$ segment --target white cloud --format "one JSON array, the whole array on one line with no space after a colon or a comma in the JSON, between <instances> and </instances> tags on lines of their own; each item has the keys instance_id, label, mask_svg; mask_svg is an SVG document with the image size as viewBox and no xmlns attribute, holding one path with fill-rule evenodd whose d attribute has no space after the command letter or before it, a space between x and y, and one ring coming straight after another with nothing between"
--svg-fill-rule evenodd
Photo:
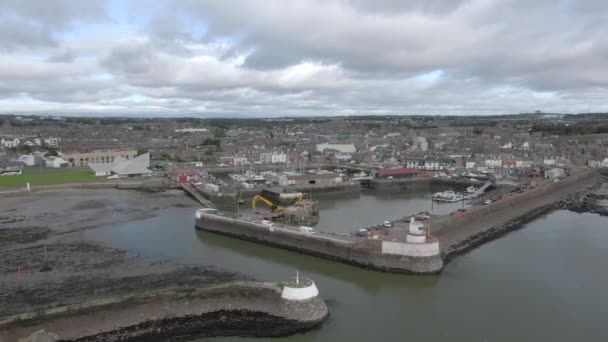
<instances>
[{"instance_id":1,"label":"white cloud","mask_svg":"<svg viewBox=\"0 0 608 342\"><path fill-rule=\"evenodd\" d=\"M0 30L0 104L4 111L65 111L216 115L220 114L269 115L412 114L493 114L540 110L567 112L607 110L608 72L604 65L608 55L607 24L602 16L608 9L606 2L497 0L443 1L274 0L258 1L237 0L207 1L182 0L157 2L151 7L147 1L133 0L124 16L131 19L127 24L114 22L103 3L66 0L34 1L4 1L0 15L12 30Z\"/></svg>"}]
</instances>

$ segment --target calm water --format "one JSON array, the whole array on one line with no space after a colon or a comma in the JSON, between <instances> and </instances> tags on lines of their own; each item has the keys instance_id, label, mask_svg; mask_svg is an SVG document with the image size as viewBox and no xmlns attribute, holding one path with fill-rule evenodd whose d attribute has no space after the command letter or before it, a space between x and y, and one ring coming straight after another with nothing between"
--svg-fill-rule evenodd
<instances>
[{"instance_id":1,"label":"calm water","mask_svg":"<svg viewBox=\"0 0 608 342\"><path fill-rule=\"evenodd\" d=\"M605 295L608 273L603 272L603 262L608 259L608 219L596 215L557 211L528 224L525 228L481 247L453 260L440 276L413 276L385 274L234 239L195 231L192 209L175 209L160 217L86 232L88 237L150 257L199 265L208 265L252 276L261 280L279 280L293 275L296 269L315 281L330 308L331 316L321 329L286 338L266 340L313 341L370 341L379 339L393 341L583 341L606 341L608 336L604 321L608 315L608 299ZM346 221L337 228L342 229L376 223L388 217L397 218L415 208L418 202L422 207L428 199L401 197L390 199L364 194L358 199L335 200L321 205L326 209L321 215L322 225ZM241 338L222 338L217 341L246 341Z\"/></svg>"},{"instance_id":2,"label":"calm water","mask_svg":"<svg viewBox=\"0 0 608 342\"><path fill-rule=\"evenodd\" d=\"M469 207L467 202L448 203L444 202L432 202L432 193L409 193L405 194L393 192L383 193L377 193L366 190L360 193L340 194L316 194L313 198L319 201L320 214L319 221L315 226L318 230L339 233L352 233L359 229L381 224L386 220L393 220L425 211L430 213L444 215L459 209ZM248 206L247 200L241 207L241 213L248 216L252 211ZM229 210L233 208L224 208Z\"/></svg>"}]
</instances>

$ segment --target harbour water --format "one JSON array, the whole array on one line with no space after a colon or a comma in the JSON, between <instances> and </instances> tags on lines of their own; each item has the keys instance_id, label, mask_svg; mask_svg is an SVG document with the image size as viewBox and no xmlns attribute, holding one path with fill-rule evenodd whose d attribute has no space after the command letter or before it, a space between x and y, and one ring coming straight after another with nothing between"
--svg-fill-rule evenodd
<instances>
[{"instance_id":1,"label":"harbour water","mask_svg":"<svg viewBox=\"0 0 608 342\"><path fill-rule=\"evenodd\" d=\"M370 271L339 263L209 233L195 231L193 212L191 208L175 208L155 218L88 231L85 237L150 258L211 267L236 272L261 280L277 280L292 276L297 271L315 280L330 309L331 317L320 329L277 340L286 341L368 341L377 340L446 341L538 341L607 340L604 318L608 316L608 299L603 295L608 276L602 265L608 258L608 218L596 215L557 211L536 220L522 229L480 247L450 262L442 274L435 276L411 276ZM321 220L318 226L333 227L339 233L430 208L430 194L404 196L395 194L382 197L365 192L358 198L321 198ZM218 338L217 341L244 341L250 339L238 338ZM440 209L448 212L461 205L456 203Z\"/></svg>"}]
</instances>

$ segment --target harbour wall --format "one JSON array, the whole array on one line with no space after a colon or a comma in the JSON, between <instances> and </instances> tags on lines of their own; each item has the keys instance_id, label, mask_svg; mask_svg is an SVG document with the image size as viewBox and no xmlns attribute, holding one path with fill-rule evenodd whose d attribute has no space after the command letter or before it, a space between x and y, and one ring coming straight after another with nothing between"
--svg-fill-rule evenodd
<instances>
[{"instance_id":1,"label":"harbour wall","mask_svg":"<svg viewBox=\"0 0 608 342\"><path fill-rule=\"evenodd\" d=\"M475 181L461 180L442 178L436 178L430 177L428 178L416 178L390 179L371 179L369 182L369 188L378 191L410 191L412 192L427 191L441 187L452 187L462 189L472 185L477 187L481 186L484 182Z\"/></svg>"},{"instance_id":2,"label":"harbour wall","mask_svg":"<svg viewBox=\"0 0 608 342\"><path fill-rule=\"evenodd\" d=\"M177 189L180 187L177 183L161 178L153 178L149 179L135 181L131 180L112 180L69 183L54 184L40 185L32 184L29 192L26 187L6 187L0 188L0 196L6 197L13 196L19 196L30 193L43 192L51 192L78 189L109 189L132 190L138 190L154 192L159 192L168 189Z\"/></svg>"},{"instance_id":3,"label":"harbour wall","mask_svg":"<svg viewBox=\"0 0 608 342\"><path fill-rule=\"evenodd\" d=\"M596 169L582 171L556 183L549 183L543 184L534 189L515 195L487 205L471 208L461 216L457 217L449 216L431 224L432 234L441 240L442 251L447 262L452 257L520 227L524 224L552 210L556 203L567 196L584 190L598 183L603 171Z\"/></svg>"},{"instance_id":4,"label":"harbour wall","mask_svg":"<svg viewBox=\"0 0 608 342\"><path fill-rule=\"evenodd\" d=\"M197 288L182 288L152 292L144 294L61 307L0 319L0 342L16 341L43 329L52 334L56 334L61 341L164 341L177 337L241 336L262 337L285 336L315 327L324 321L328 316L328 309L323 300L317 296L309 299L297 301L283 298L281 287L275 283L240 282Z\"/></svg>"},{"instance_id":5,"label":"harbour wall","mask_svg":"<svg viewBox=\"0 0 608 342\"><path fill-rule=\"evenodd\" d=\"M333 193L339 194L358 193L361 191L361 185L357 182L346 182L327 185L318 185L307 187L285 187L289 190L304 192L305 198L308 198L308 194ZM232 192L228 193L224 192L210 192L200 188L198 189L202 196L211 201L219 208L235 208L237 199L236 200L237 193ZM246 189L241 190L241 198L247 202L251 200L255 195L261 193L262 189L262 188ZM249 202L244 205L248 206Z\"/></svg>"},{"instance_id":6,"label":"harbour wall","mask_svg":"<svg viewBox=\"0 0 608 342\"><path fill-rule=\"evenodd\" d=\"M334 169L338 168L343 169L354 171L364 171L368 172L377 169L376 167L356 164L347 164L325 163L315 163L311 164L306 164L304 169ZM205 170L210 174L226 174L235 172L235 167L211 167ZM279 169L283 169L287 167L287 165L254 165L253 168L258 171L271 171Z\"/></svg>"},{"instance_id":7,"label":"harbour wall","mask_svg":"<svg viewBox=\"0 0 608 342\"><path fill-rule=\"evenodd\" d=\"M415 256L420 246L413 244L406 244L411 247L405 247L400 252L407 255L392 254L382 253L382 240L366 239L347 240L338 238L333 238L315 234L300 233L292 230L272 229L264 225L246 221L234 219L218 215L204 213L196 221L196 228L237 238L302 253L321 257L351 264L366 268L399 273L431 274L440 272L443 266L443 262L439 253L429 256Z\"/></svg>"}]
</instances>

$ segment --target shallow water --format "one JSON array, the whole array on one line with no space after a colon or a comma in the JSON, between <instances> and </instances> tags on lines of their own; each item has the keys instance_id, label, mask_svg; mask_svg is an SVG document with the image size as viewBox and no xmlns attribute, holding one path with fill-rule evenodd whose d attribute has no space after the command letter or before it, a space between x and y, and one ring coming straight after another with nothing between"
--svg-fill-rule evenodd
<instances>
[{"instance_id":1,"label":"shallow water","mask_svg":"<svg viewBox=\"0 0 608 342\"><path fill-rule=\"evenodd\" d=\"M439 276L419 276L397 275L365 270L331 261L194 230L193 210L176 208L159 217L85 232L86 237L148 257L197 265L206 265L237 272L262 280L280 280L294 275L296 270L315 281L330 308L331 317L320 329L286 338L256 340L323 341L370 341L375 339L425 341L539 341L606 340L605 319L608 315L608 300L603 291L608 281L608 273L602 271L604 260L608 260L608 218L592 214L579 214L566 211L556 211L529 224L523 229L486 244L453 260ZM427 203L427 197L387 199L364 193L359 199L322 199L321 225L335 227L340 231L400 216L411 208L418 212L417 203ZM240 338L222 338L217 341L233 341L250 340Z\"/></svg>"}]
</instances>

